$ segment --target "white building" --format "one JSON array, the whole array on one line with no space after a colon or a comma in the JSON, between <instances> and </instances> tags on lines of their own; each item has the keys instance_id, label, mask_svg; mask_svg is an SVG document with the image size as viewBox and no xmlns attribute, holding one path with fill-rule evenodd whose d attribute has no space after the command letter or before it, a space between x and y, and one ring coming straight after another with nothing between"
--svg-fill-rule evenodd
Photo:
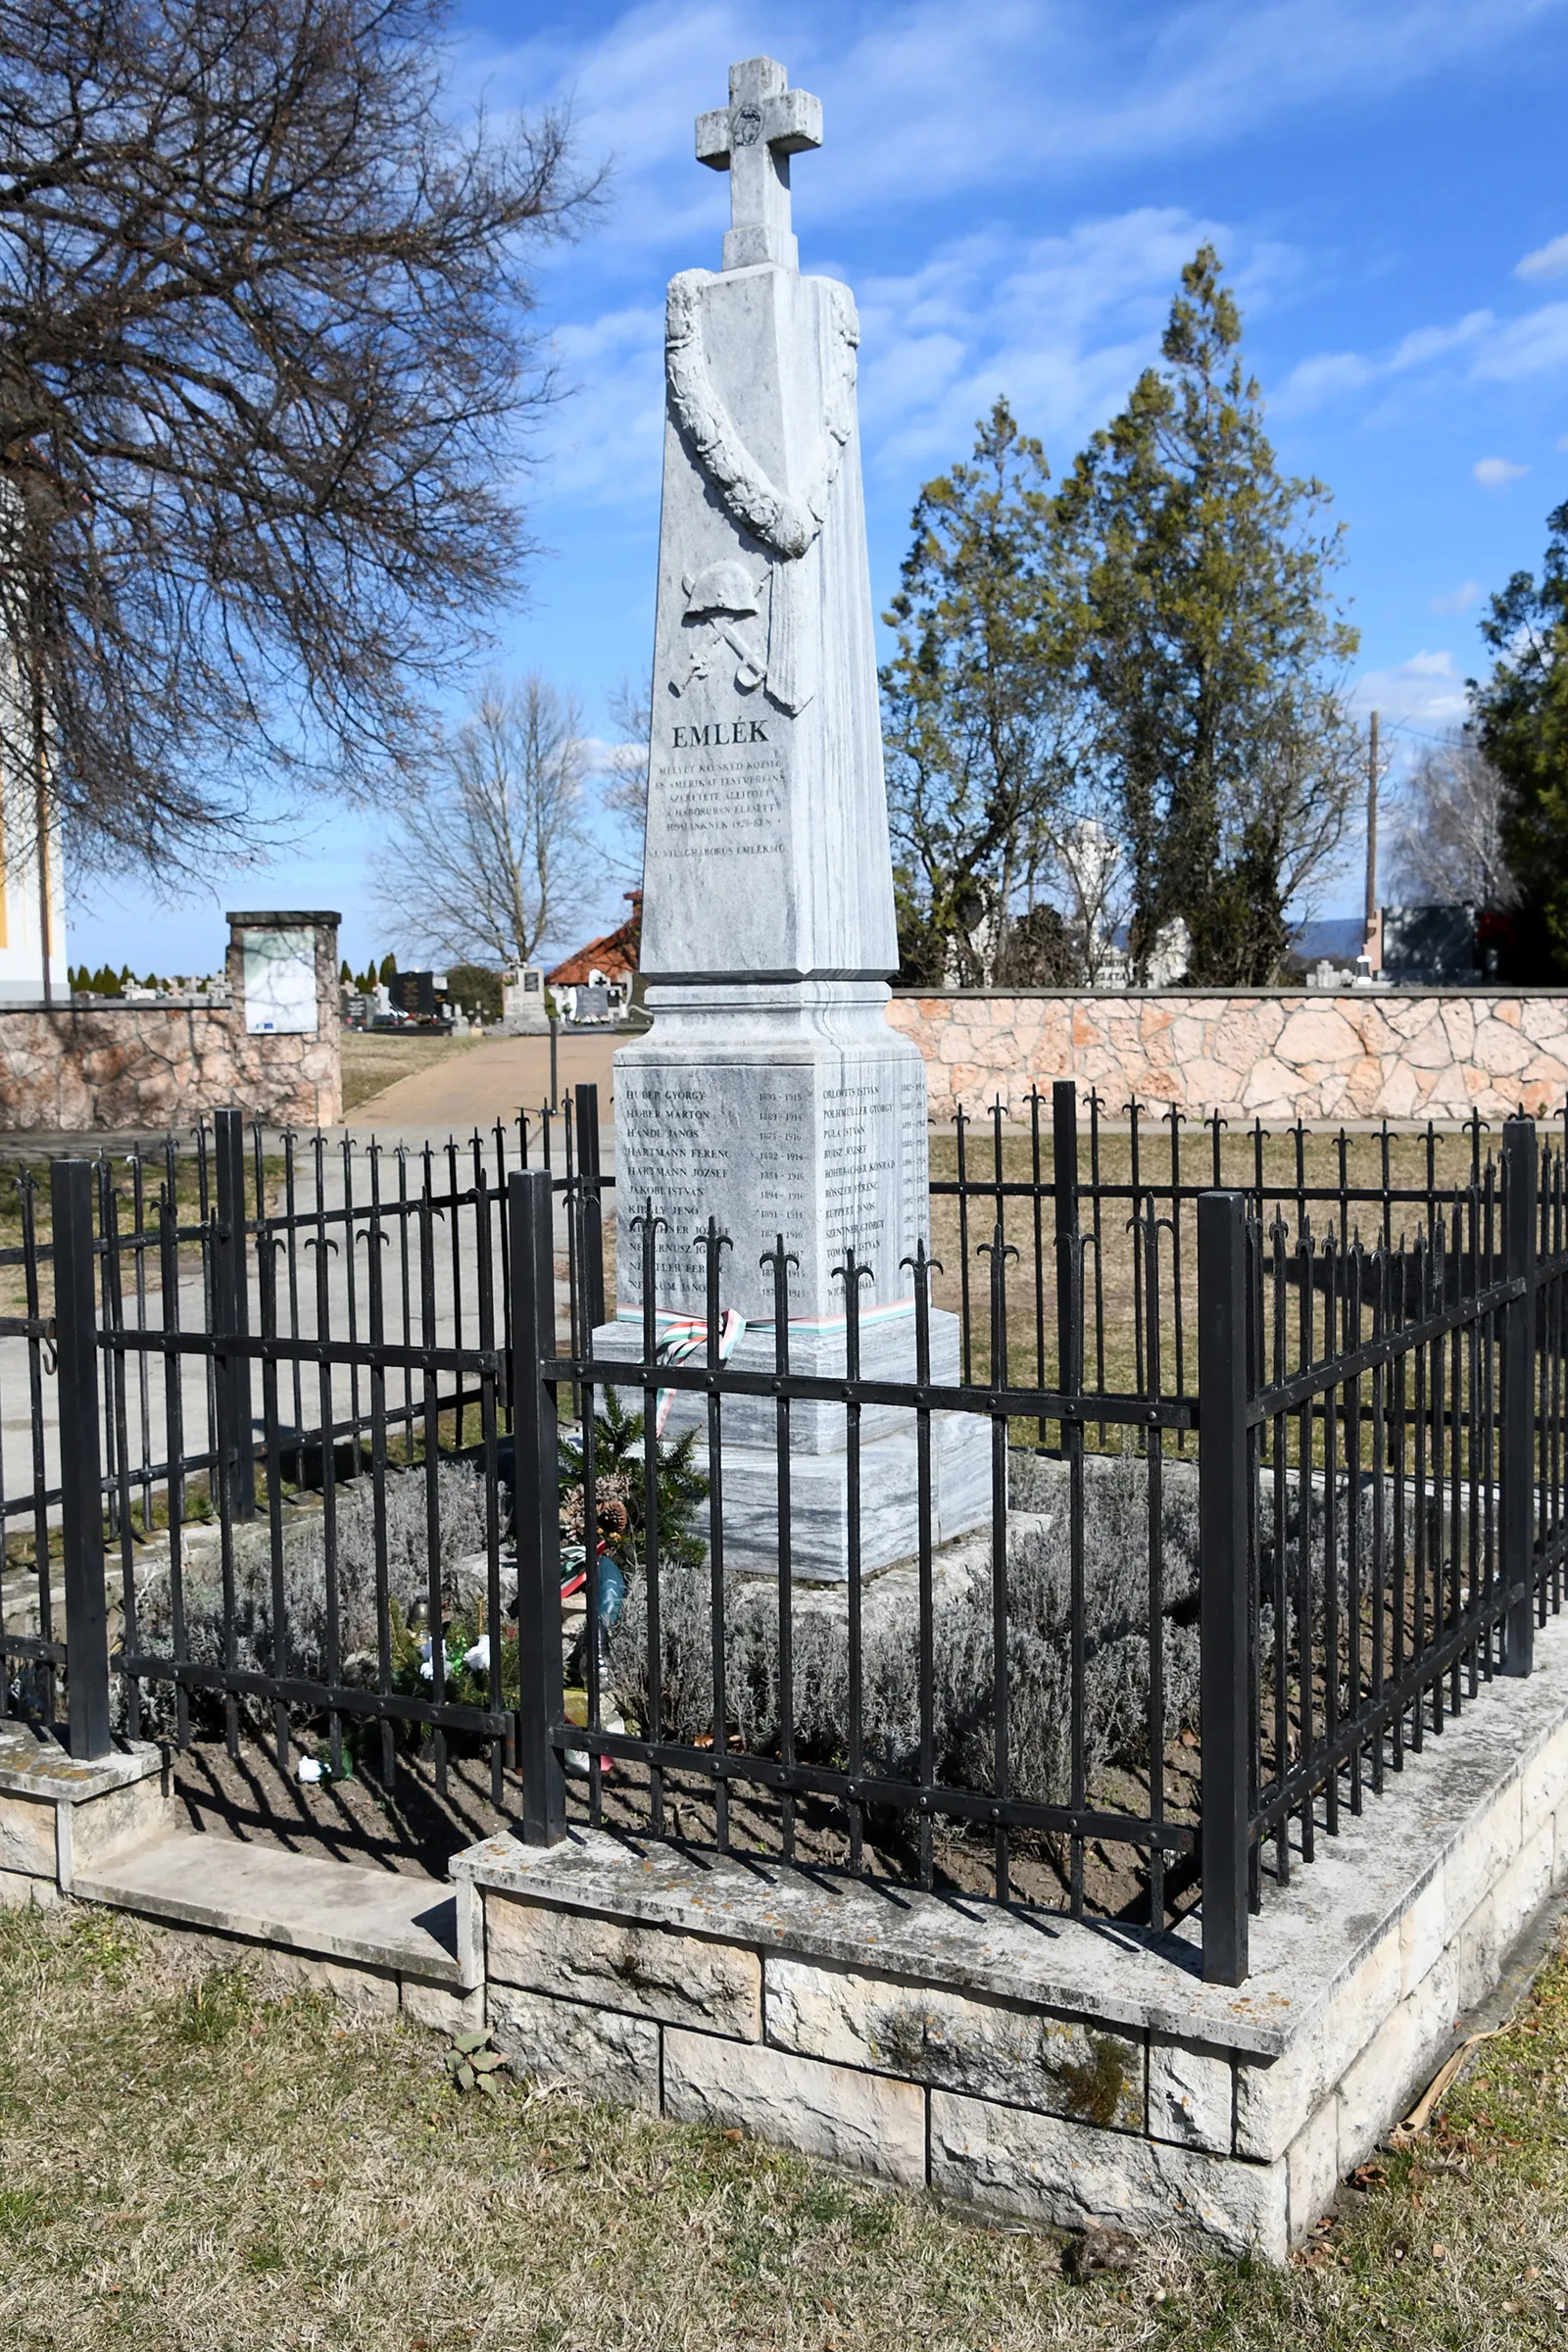
<instances>
[{"instance_id":1,"label":"white building","mask_svg":"<svg viewBox=\"0 0 1568 2352\"><path fill-rule=\"evenodd\" d=\"M0 1004L40 1003L44 997L44 959L47 947L52 994L58 1003L70 1002L60 836L49 793L47 736L42 747L45 773L40 774L23 630L7 612L8 624L0 635ZM10 481L0 478L0 564L17 543L23 513L21 495ZM14 604L15 573L5 583L7 608Z\"/></svg>"}]
</instances>

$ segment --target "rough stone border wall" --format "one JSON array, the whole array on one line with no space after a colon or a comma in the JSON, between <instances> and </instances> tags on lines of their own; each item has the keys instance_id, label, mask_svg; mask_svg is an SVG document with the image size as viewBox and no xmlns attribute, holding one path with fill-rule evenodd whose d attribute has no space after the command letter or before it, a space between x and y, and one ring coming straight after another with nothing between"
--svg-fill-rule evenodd
<instances>
[{"instance_id":1,"label":"rough stone border wall","mask_svg":"<svg viewBox=\"0 0 1568 2352\"><path fill-rule=\"evenodd\" d=\"M219 1107L234 1105L274 1125L335 1126L342 1113L336 914L279 915L230 915L229 1004L217 1005L199 997L149 1003L112 1002L0 1007L0 1131L156 1130L182 1126ZM241 931L264 926L315 928L318 1030L309 1034L248 1034L245 1025Z\"/></svg>"},{"instance_id":2,"label":"rough stone border wall","mask_svg":"<svg viewBox=\"0 0 1568 2352\"><path fill-rule=\"evenodd\" d=\"M893 1025L918 1043L926 1061L933 1118L984 1112L998 1097L1014 1107L1054 1079L1072 1077L1101 1094L1113 1120L1132 1097L1250 1120L1375 1120L1499 1118L1522 1106L1538 1116L1560 1108L1568 1092L1568 995L1559 991L1408 990L1006 994L958 990L895 994L888 1013Z\"/></svg>"}]
</instances>

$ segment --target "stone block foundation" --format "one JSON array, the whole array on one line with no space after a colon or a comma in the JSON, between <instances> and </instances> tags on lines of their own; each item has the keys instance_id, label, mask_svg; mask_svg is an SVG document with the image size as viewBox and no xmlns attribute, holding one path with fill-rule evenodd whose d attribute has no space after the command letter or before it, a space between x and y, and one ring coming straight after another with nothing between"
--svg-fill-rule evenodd
<instances>
[{"instance_id":1,"label":"stone block foundation","mask_svg":"<svg viewBox=\"0 0 1568 2352\"><path fill-rule=\"evenodd\" d=\"M1371 2154L1457 2042L1465 2011L1495 1989L1510 1948L1568 1879L1568 1620L1538 1636L1538 1671L1528 1683L1494 1686L1417 1756L1282 1888L1270 1881L1252 1934L1250 1977L1239 1989L1201 1983L1197 1921L1151 1945L1121 1928L720 1860L589 1833L541 1849L503 1835L466 1850L452 1869L483 1901L487 2020L518 2071L670 2117L746 2131L808 2154L992 2212L1056 2226L1180 2230L1279 2261L1324 2213L1342 2177Z\"/></svg>"}]
</instances>

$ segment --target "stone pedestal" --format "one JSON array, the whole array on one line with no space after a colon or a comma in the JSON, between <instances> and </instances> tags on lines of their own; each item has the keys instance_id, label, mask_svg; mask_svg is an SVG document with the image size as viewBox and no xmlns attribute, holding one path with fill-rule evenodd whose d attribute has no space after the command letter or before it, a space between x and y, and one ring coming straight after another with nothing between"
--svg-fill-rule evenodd
<instances>
[{"instance_id":1,"label":"stone pedestal","mask_svg":"<svg viewBox=\"0 0 1568 2352\"><path fill-rule=\"evenodd\" d=\"M511 967L503 973L503 1013L498 1028L500 1034L511 1036L549 1033L548 997L543 966Z\"/></svg>"},{"instance_id":2,"label":"stone pedestal","mask_svg":"<svg viewBox=\"0 0 1568 2352\"><path fill-rule=\"evenodd\" d=\"M843 1583L849 1578L850 1471L846 1412L840 1404L793 1400L789 1417L791 1568L802 1583ZM722 1493L725 1562L736 1570L772 1572L780 1557L778 1419L771 1397L731 1396L722 1405ZM861 1407L859 1455L860 1569L867 1576L915 1554L919 1544L916 1415L888 1405ZM935 1546L989 1521L992 1505L990 1423L982 1417L940 1411L931 1416L931 1540ZM912 1382L916 1375L914 1314L908 1304L862 1312L859 1356L862 1379ZM841 1317L820 1327L791 1322L789 1357L791 1373L828 1379L846 1377L846 1334ZM939 1385L956 1385L960 1371L957 1317L936 1310L931 1314L931 1379ZM634 1306L594 1335L595 1354L634 1359L642 1352L642 1320ZM746 1330L727 1360L736 1369L767 1374L775 1367L775 1332L771 1323ZM698 1458L707 1466L707 1402L699 1394L675 1392L665 1427L665 1440L695 1426L702 1434ZM641 1412L643 1394L622 1392L622 1403Z\"/></svg>"},{"instance_id":3,"label":"stone pedestal","mask_svg":"<svg viewBox=\"0 0 1568 2352\"><path fill-rule=\"evenodd\" d=\"M920 1054L885 1018L898 953L855 399L858 318L839 281L800 275L788 216L788 156L819 142L820 109L765 58L732 69L730 105L700 122L699 158L732 173L733 220L722 271L687 270L670 282L666 333L667 399L641 950L652 1031L615 1054L618 1324L595 1339L618 1355L641 1349L642 1217L660 1219L656 1304L662 1315L702 1315L708 1295L703 1237L711 1216L725 1237L719 1298L754 1328L734 1360L772 1369L775 1275L761 1260L781 1240L788 1253L792 1368L844 1374L845 1255L860 1264L865 1370L879 1349L890 1377L914 1378L911 1257L929 1230L925 1074ZM795 1408L792 1557L802 1576L843 1577L847 1555L844 1408ZM737 1399L724 1415L725 1528L738 1564L777 1560L777 1462L773 1430ZM906 1556L916 1544L912 1414L875 1428L863 1427L864 1566ZM990 1444L985 1421L951 1415L937 1433L939 1541L988 1515ZM934 1316L933 1356L956 1379L957 1326Z\"/></svg>"},{"instance_id":4,"label":"stone pedestal","mask_svg":"<svg viewBox=\"0 0 1568 2352\"><path fill-rule=\"evenodd\" d=\"M51 1903L58 1892L74 1893L78 1880L107 1861L157 1837L171 1825L173 1800L163 1793L161 1751L151 1742L128 1742L112 1754L88 1762L72 1757L54 1734L14 1719L0 1725L0 1907Z\"/></svg>"},{"instance_id":5,"label":"stone pedestal","mask_svg":"<svg viewBox=\"0 0 1568 2352\"><path fill-rule=\"evenodd\" d=\"M667 1229L659 1236L658 1304L671 1312L702 1312L706 1298L706 1251L697 1244L712 1214L731 1243L723 1254L722 1298L754 1322L773 1315L773 1273L760 1260L781 1237L800 1262L789 1269L790 1318L812 1325L844 1316L843 1284L834 1275L850 1246L871 1276L861 1298L866 1310L912 1298L912 1278L904 1264L927 1230L926 1075L918 1049L892 1030L883 1014L890 991L877 981L749 984L739 979L685 988L650 987L654 1028L614 1056L617 1138L617 1296L624 1306L642 1303L642 1242L635 1222L652 1208Z\"/></svg>"}]
</instances>

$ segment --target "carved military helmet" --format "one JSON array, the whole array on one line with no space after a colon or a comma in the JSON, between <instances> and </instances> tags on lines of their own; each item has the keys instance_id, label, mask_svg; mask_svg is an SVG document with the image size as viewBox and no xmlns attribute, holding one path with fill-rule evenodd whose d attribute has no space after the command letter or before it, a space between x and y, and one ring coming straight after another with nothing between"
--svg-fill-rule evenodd
<instances>
[{"instance_id":1,"label":"carved military helmet","mask_svg":"<svg viewBox=\"0 0 1568 2352\"><path fill-rule=\"evenodd\" d=\"M681 583L686 594L685 617L691 620L724 613L735 617L756 614L760 609L759 587L741 562L732 558L712 562L695 575L687 574Z\"/></svg>"}]
</instances>

